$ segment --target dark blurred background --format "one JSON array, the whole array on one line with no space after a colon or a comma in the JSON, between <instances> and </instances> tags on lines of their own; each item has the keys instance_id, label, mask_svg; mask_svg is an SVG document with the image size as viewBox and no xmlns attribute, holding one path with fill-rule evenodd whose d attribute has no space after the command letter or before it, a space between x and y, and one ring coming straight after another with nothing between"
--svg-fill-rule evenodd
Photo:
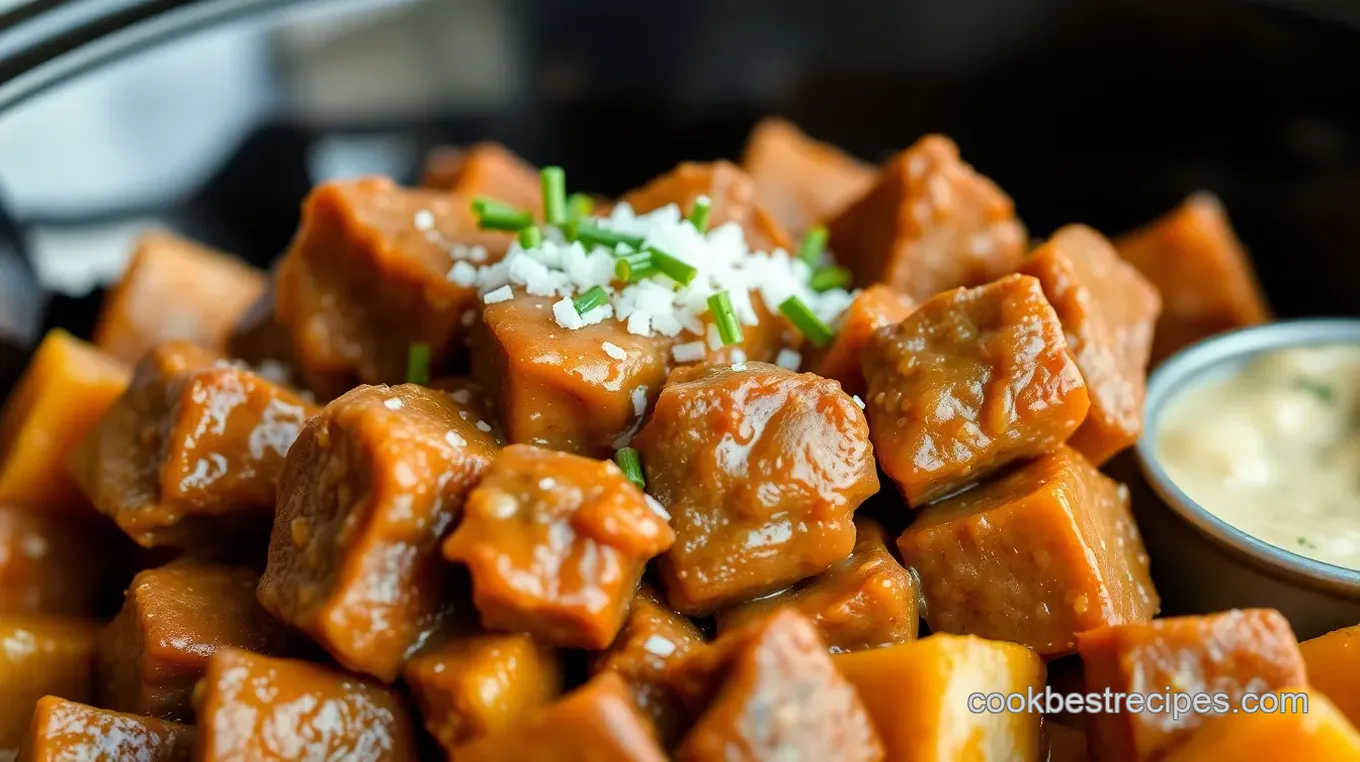
<instances>
[{"instance_id":1,"label":"dark blurred background","mask_svg":"<svg viewBox=\"0 0 1360 762\"><path fill-rule=\"evenodd\" d=\"M0 331L11 347L0 359L0 381L47 326L89 331L99 288L118 275L137 231L162 224L266 266L289 241L304 192L320 179L379 171L412 181L425 151L437 145L495 138L537 163L562 163L574 188L615 194L685 159L736 158L755 119L777 113L867 159L879 159L933 130L954 136L967 159L1007 190L1036 238L1067 222L1086 222L1112 235L1149 220L1197 188L1222 196L1280 315L1354 314L1360 232L1360 11L1352 2L1248 2L1244 0L906 0L888 1L699 0L683 3L547 0L84 2L0 0Z\"/></svg>"}]
</instances>

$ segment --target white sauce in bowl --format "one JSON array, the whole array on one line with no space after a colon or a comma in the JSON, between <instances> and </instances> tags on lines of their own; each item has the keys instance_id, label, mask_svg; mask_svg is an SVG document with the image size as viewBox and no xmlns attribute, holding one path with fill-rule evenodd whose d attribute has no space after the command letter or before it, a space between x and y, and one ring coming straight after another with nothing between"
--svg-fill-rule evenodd
<instances>
[{"instance_id":1,"label":"white sauce in bowl","mask_svg":"<svg viewBox=\"0 0 1360 762\"><path fill-rule=\"evenodd\" d=\"M1262 353L1238 372L1199 385L1178 396L1165 409L1156 443L1157 457L1171 480L1205 510L1252 536L1295 553L1351 569L1360 569L1360 419L1360 345L1347 344L1285 349Z\"/></svg>"}]
</instances>

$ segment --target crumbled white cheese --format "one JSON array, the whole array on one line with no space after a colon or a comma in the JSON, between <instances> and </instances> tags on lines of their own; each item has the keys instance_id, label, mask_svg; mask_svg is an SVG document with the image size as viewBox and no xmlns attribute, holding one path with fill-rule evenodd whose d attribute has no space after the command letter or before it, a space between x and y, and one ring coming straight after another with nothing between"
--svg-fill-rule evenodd
<instances>
[{"instance_id":1,"label":"crumbled white cheese","mask_svg":"<svg viewBox=\"0 0 1360 762\"><path fill-rule=\"evenodd\" d=\"M802 357L800 353L796 351L788 349L781 349L776 358L775 364L793 371L797 371L801 365Z\"/></svg>"},{"instance_id":2,"label":"crumbled white cheese","mask_svg":"<svg viewBox=\"0 0 1360 762\"><path fill-rule=\"evenodd\" d=\"M622 348L611 342L604 341L601 346L606 355L616 360L623 360L627 359L627 354Z\"/></svg>"}]
</instances>

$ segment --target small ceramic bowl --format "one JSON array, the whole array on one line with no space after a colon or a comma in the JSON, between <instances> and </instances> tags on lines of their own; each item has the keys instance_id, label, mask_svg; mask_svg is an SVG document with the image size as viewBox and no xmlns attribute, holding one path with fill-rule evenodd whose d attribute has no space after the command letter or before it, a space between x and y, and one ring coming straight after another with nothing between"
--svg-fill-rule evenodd
<instances>
[{"instance_id":1,"label":"small ceramic bowl","mask_svg":"<svg viewBox=\"0 0 1360 762\"><path fill-rule=\"evenodd\" d=\"M1360 343L1360 320L1310 319L1275 323L1232 332L1195 344L1167 360L1150 376L1147 392L1145 430L1134 451L1146 484L1134 486L1134 510L1152 561L1153 572L1166 614L1204 613L1234 608L1268 607L1278 609L1288 618L1301 640L1360 622L1360 571L1307 558L1253 537L1211 514L1178 488L1158 461L1156 445L1161 417L1173 399L1198 384L1230 372L1262 352L1297 346Z\"/></svg>"}]
</instances>

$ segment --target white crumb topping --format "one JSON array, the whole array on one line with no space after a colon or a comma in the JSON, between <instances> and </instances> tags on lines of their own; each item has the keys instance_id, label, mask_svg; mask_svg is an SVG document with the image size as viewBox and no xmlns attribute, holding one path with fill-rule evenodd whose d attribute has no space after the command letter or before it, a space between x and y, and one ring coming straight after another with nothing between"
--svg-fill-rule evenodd
<instances>
[{"instance_id":1,"label":"white crumb topping","mask_svg":"<svg viewBox=\"0 0 1360 762\"><path fill-rule=\"evenodd\" d=\"M672 356L676 363L687 363L699 361L704 359L706 355L705 344L701 341L696 341L675 345L672 349Z\"/></svg>"},{"instance_id":2,"label":"white crumb topping","mask_svg":"<svg viewBox=\"0 0 1360 762\"><path fill-rule=\"evenodd\" d=\"M627 353L622 348L611 342L604 341L601 346L606 355L616 360L624 361L627 357Z\"/></svg>"},{"instance_id":3,"label":"white crumb topping","mask_svg":"<svg viewBox=\"0 0 1360 762\"><path fill-rule=\"evenodd\" d=\"M778 354L775 360L775 364L790 370L796 371L801 367L802 357L799 352L788 349L782 349Z\"/></svg>"},{"instance_id":4,"label":"white crumb topping","mask_svg":"<svg viewBox=\"0 0 1360 762\"><path fill-rule=\"evenodd\" d=\"M386 398L383 403L385 407L391 410L400 410L403 406L402 401L398 398Z\"/></svg>"},{"instance_id":5,"label":"white crumb topping","mask_svg":"<svg viewBox=\"0 0 1360 762\"><path fill-rule=\"evenodd\" d=\"M513 298L513 294L509 284L487 292L483 298L484 304L492 304L507 301Z\"/></svg>"},{"instance_id":6,"label":"white crumb topping","mask_svg":"<svg viewBox=\"0 0 1360 762\"><path fill-rule=\"evenodd\" d=\"M866 406L864 401L857 395L853 395L853 401L859 408L863 410Z\"/></svg>"}]
</instances>

